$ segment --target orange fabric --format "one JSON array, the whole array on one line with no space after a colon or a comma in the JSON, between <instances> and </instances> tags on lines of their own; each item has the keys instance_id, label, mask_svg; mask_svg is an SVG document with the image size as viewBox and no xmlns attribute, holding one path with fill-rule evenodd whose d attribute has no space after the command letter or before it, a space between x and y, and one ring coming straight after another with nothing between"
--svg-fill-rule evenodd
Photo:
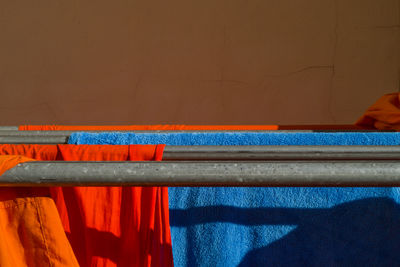
<instances>
[{"instance_id":1,"label":"orange fabric","mask_svg":"<svg viewBox=\"0 0 400 267\"><path fill-rule=\"evenodd\" d=\"M37 160L48 161L53 161L57 159L58 149L56 145L27 145L29 144L14 145L0 144L0 155L22 155L29 158Z\"/></svg>"},{"instance_id":2,"label":"orange fabric","mask_svg":"<svg viewBox=\"0 0 400 267\"><path fill-rule=\"evenodd\" d=\"M24 156L18 155L0 155L0 175L1 175L6 171L12 168L20 163L32 161L34 161L35 160Z\"/></svg>"},{"instance_id":3,"label":"orange fabric","mask_svg":"<svg viewBox=\"0 0 400 267\"><path fill-rule=\"evenodd\" d=\"M168 192L166 187L51 187L50 193L55 202L65 231L80 265L85 266L173 266L171 240L169 225L168 204ZM0 154L22 154L26 153L44 160L91 161L161 160L164 145L132 145L128 146L116 145L0 145ZM40 191L43 195L46 191Z\"/></svg>"},{"instance_id":4,"label":"orange fabric","mask_svg":"<svg viewBox=\"0 0 400 267\"><path fill-rule=\"evenodd\" d=\"M79 266L64 231L52 198L42 197L28 198L30 197L4 201L0 201L0 266L5 267L36 266L44 266L67 267Z\"/></svg>"},{"instance_id":5,"label":"orange fabric","mask_svg":"<svg viewBox=\"0 0 400 267\"><path fill-rule=\"evenodd\" d=\"M49 161L56 160L57 154L57 146L52 145L46 146L19 145L18 145L0 145L0 155L7 156L15 157L22 156L31 159ZM11 200L17 198L29 197L46 196L50 196L48 188L41 188L37 187L33 188L29 187L20 187L14 188L4 187L0 187L0 201ZM18 159L13 162L4 163L0 165L0 173L3 173L11 167L13 167L17 164L20 163ZM16 164L13 166L14 162Z\"/></svg>"},{"instance_id":6,"label":"orange fabric","mask_svg":"<svg viewBox=\"0 0 400 267\"><path fill-rule=\"evenodd\" d=\"M53 130L64 131L93 131L97 130L112 131L129 131L152 130L277 130L279 126L275 125L138 125L116 126L78 126L56 125L23 125L19 126L19 130L42 130L49 131Z\"/></svg>"},{"instance_id":7,"label":"orange fabric","mask_svg":"<svg viewBox=\"0 0 400 267\"><path fill-rule=\"evenodd\" d=\"M12 267L19 266L79 266L61 223L54 201L50 198L44 196L49 196L49 190L42 188L14 188L0 188L0 266L8 266ZM38 159L53 160L55 159L54 149L39 149L36 151L29 145L12 146L2 145L0 151L0 175L9 169L21 163L35 160L21 155L27 155Z\"/></svg>"},{"instance_id":8,"label":"orange fabric","mask_svg":"<svg viewBox=\"0 0 400 267\"><path fill-rule=\"evenodd\" d=\"M19 126L19 130L36 130L53 131L51 130L60 131L94 131L98 130L109 131L128 131L151 130L190 130L194 131L199 130L213 130L217 131L232 130L247 130L251 131L262 130L353 130L362 129L362 127L351 125L279 125L281 126L275 125L138 125L116 126L77 126L55 125L23 125Z\"/></svg>"},{"instance_id":9,"label":"orange fabric","mask_svg":"<svg viewBox=\"0 0 400 267\"><path fill-rule=\"evenodd\" d=\"M356 125L367 128L383 130L393 130L400 131L400 93L391 93L383 96L376 102L370 107L367 110L364 114L356 123Z\"/></svg>"}]
</instances>

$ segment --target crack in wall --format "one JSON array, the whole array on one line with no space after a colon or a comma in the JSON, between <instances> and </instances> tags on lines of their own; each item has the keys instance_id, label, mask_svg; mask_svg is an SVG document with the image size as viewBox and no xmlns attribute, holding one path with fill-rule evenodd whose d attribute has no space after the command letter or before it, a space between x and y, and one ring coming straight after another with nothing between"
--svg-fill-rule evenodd
<instances>
[{"instance_id":1,"label":"crack in wall","mask_svg":"<svg viewBox=\"0 0 400 267\"><path fill-rule=\"evenodd\" d=\"M335 66L337 53L338 39L338 19L339 21L338 9L337 0L333 0L333 4L334 10L333 9L334 15L334 20L333 37L334 35L333 45L332 58L331 60L332 64L332 68L330 86L328 96L328 102L329 100L328 107L328 112L333 122L336 123L336 119L333 112L332 107L333 101L334 81L335 81L336 71Z\"/></svg>"},{"instance_id":2,"label":"crack in wall","mask_svg":"<svg viewBox=\"0 0 400 267\"><path fill-rule=\"evenodd\" d=\"M307 66L297 70L285 73L277 74L266 74L265 77L287 77L300 73L311 70L316 69L329 69L333 71L334 69L334 65L310 65L312 66Z\"/></svg>"},{"instance_id":3,"label":"crack in wall","mask_svg":"<svg viewBox=\"0 0 400 267\"><path fill-rule=\"evenodd\" d=\"M333 46L332 51L331 64L327 65L313 65L304 67L297 70L285 73L279 74L267 74L263 77L287 77L301 73L307 71L315 69L326 69L331 71L330 82L329 86L328 99L328 113L331 118L332 122L336 123L336 119L332 110L333 100L334 83L336 74L336 64L335 66L337 54L338 40L338 23L339 17L338 13L337 0L333 0L333 12L334 16L333 37ZM263 82L261 82L257 87L261 85Z\"/></svg>"}]
</instances>

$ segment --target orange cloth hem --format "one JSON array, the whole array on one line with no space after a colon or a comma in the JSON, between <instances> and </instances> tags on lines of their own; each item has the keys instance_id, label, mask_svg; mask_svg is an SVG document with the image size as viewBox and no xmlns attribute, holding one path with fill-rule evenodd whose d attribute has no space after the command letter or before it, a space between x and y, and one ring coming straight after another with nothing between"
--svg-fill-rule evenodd
<instances>
[{"instance_id":1,"label":"orange cloth hem","mask_svg":"<svg viewBox=\"0 0 400 267\"><path fill-rule=\"evenodd\" d=\"M97 130L110 131L130 131L163 130L167 131L180 130L193 130L191 131L202 130L247 130L252 131L261 130L336 130L352 130L363 129L363 127L355 125L278 125L207 125L126 125L110 126L112 125L98 126L89 126L81 125L83 126L71 125L21 125L18 130L25 131L41 130L50 131L93 131Z\"/></svg>"}]
</instances>

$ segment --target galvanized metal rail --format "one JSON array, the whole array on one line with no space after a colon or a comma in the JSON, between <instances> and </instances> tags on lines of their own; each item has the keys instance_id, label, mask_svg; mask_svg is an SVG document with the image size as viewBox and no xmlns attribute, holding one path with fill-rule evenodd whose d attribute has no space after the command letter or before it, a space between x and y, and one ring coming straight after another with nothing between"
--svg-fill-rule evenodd
<instances>
[{"instance_id":1,"label":"galvanized metal rail","mask_svg":"<svg viewBox=\"0 0 400 267\"><path fill-rule=\"evenodd\" d=\"M18 131L19 127L17 126L0 126L0 131Z\"/></svg>"},{"instance_id":2,"label":"galvanized metal rail","mask_svg":"<svg viewBox=\"0 0 400 267\"><path fill-rule=\"evenodd\" d=\"M4 130L0 132L0 144L67 144L69 139L70 135L77 131L12 131ZM117 131L120 132L143 133L193 133L197 132L212 133L223 132L221 131ZM272 131L275 133L292 132L313 132L308 130L294 131L288 131ZM248 131L222 131L225 133L233 132L235 133L246 132L250 132ZM271 131L250 131L252 132L263 133L261 132L271 133ZM98 133L107 131L85 131L87 132Z\"/></svg>"},{"instance_id":3,"label":"galvanized metal rail","mask_svg":"<svg viewBox=\"0 0 400 267\"><path fill-rule=\"evenodd\" d=\"M394 146L167 146L164 151L163 162L64 162L60 161L50 162L29 162L21 164L3 174L0 178L0 186L27 186L122 185L136 185L140 186L153 185L178 186L400 186L400 146ZM13 144L66 144L72 131L18 131L18 127L12 126L0 126L0 143ZM286 130L273 132L316 132L313 130ZM133 131L137 133L165 133L166 131ZM167 131L169 132L219 132L217 131ZM231 132L249 132L247 131L227 131ZM270 132L272 131L253 131L257 132Z\"/></svg>"},{"instance_id":4,"label":"galvanized metal rail","mask_svg":"<svg viewBox=\"0 0 400 267\"><path fill-rule=\"evenodd\" d=\"M104 132L115 132L146 133L199 133L197 132L206 133L222 133L220 132L227 133L246 133L250 132L259 133L299 133L315 132L312 130L275 130L271 131L261 130L228 130L230 131L222 130L129 130L107 131L103 131L99 130L93 131L94 130L82 131L38 131L34 130L30 131L18 131L0 130L0 136L14 136L18 137L29 136L45 137L50 136L68 136L72 134L72 133L81 132L99 133Z\"/></svg>"},{"instance_id":5,"label":"galvanized metal rail","mask_svg":"<svg viewBox=\"0 0 400 267\"><path fill-rule=\"evenodd\" d=\"M395 160L400 160L400 146L166 146L163 155L163 161L228 161L251 161L296 160L300 161L309 160Z\"/></svg>"},{"instance_id":6,"label":"galvanized metal rail","mask_svg":"<svg viewBox=\"0 0 400 267\"><path fill-rule=\"evenodd\" d=\"M264 186L400 186L400 161L353 161L349 162L341 161L319 161L253 162L137 162L37 162L29 162L20 164L1 175L0 186L76 186L80 185L91 186L110 186L114 185L135 186Z\"/></svg>"},{"instance_id":7,"label":"galvanized metal rail","mask_svg":"<svg viewBox=\"0 0 400 267\"><path fill-rule=\"evenodd\" d=\"M165 161L177 160L186 161L190 160L194 161L227 160L245 161L258 160L268 161L275 160L296 160L300 161L309 160L400 160L400 146L166 146L164 150L163 159Z\"/></svg>"}]
</instances>

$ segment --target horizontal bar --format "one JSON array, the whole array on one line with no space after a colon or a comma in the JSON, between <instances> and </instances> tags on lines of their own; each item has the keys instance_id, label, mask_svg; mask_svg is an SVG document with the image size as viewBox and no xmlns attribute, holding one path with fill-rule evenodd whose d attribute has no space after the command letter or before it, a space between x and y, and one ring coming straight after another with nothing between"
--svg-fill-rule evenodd
<instances>
[{"instance_id":1,"label":"horizontal bar","mask_svg":"<svg viewBox=\"0 0 400 267\"><path fill-rule=\"evenodd\" d=\"M238 160L327 160L400 160L400 146L166 146L163 155L163 160Z\"/></svg>"},{"instance_id":2,"label":"horizontal bar","mask_svg":"<svg viewBox=\"0 0 400 267\"><path fill-rule=\"evenodd\" d=\"M19 127L17 126L0 126L0 131L18 131Z\"/></svg>"},{"instance_id":3,"label":"horizontal bar","mask_svg":"<svg viewBox=\"0 0 400 267\"><path fill-rule=\"evenodd\" d=\"M291 162L162 162L28 162L20 164L1 175L0 186L77 186L81 185L90 186L111 186L115 185L126 186L268 186L400 186L400 161L386 161L374 162L368 161L346 162L341 161L319 162L314 161L304 162L291 161Z\"/></svg>"},{"instance_id":4,"label":"horizontal bar","mask_svg":"<svg viewBox=\"0 0 400 267\"><path fill-rule=\"evenodd\" d=\"M127 133L125 132L134 133L195 133L199 132L206 133L244 133L252 132L259 133L295 133L299 132L301 133L314 132L311 130L278 130L270 131L258 130L250 131L242 130L230 131L232 130L226 131L219 131L201 130L197 131L187 130L158 130L150 131L146 130L124 131L10 131L4 130L0 132L0 136L5 136L3 137L12 136L22 137L29 136L45 137L50 136L64 136L69 137L72 133L81 132L97 133L106 132L120 132Z\"/></svg>"},{"instance_id":5,"label":"horizontal bar","mask_svg":"<svg viewBox=\"0 0 400 267\"><path fill-rule=\"evenodd\" d=\"M0 131L0 144L67 144L69 137L75 131ZM216 133L222 131L168 131L168 133L179 133L186 132L184 133L197 132L203 132ZM118 131L121 132L144 133L165 133L165 131ZM310 131L273 131L276 132L312 132ZM237 133L244 132L250 132L248 131L224 131L224 133L233 132ZM87 131L89 132L98 133L103 131ZM271 132L269 131L252 131L255 132Z\"/></svg>"},{"instance_id":6,"label":"horizontal bar","mask_svg":"<svg viewBox=\"0 0 400 267\"><path fill-rule=\"evenodd\" d=\"M193 160L197 161L216 160L234 160L238 161L243 160L318 160L400 160L400 146L166 146L163 155L163 160L168 161L174 161ZM64 137L51 136L48 140L58 143L66 143ZM32 137L32 143L41 144L45 144L49 142L40 143L40 139L38 140Z\"/></svg>"},{"instance_id":7,"label":"horizontal bar","mask_svg":"<svg viewBox=\"0 0 400 267\"><path fill-rule=\"evenodd\" d=\"M69 137L64 135L60 136L55 136L57 135L51 136L2 136L0 133L0 144L67 144L68 142Z\"/></svg>"},{"instance_id":8,"label":"horizontal bar","mask_svg":"<svg viewBox=\"0 0 400 267\"><path fill-rule=\"evenodd\" d=\"M260 126L275 126L271 128L277 127L280 130L308 130L318 132L326 132L349 131L378 131L374 129L365 129L364 127L360 127L355 125L346 124L346 125L335 124L335 125L330 124L326 124L308 125L301 124L302 125L243 125L209 125L209 127L217 129L221 127L225 127L226 126L232 129L236 128L240 129L244 127L252 128L253 127L260 128ZM15 131L19 130L19 126L0 126L0 131L5 130L15 130ZM185 128L190 128L195 129L198 127L203 127L206 125L186 125ZM107 126L101 126L97 125L97 126L92 125L90 126L82 126L82 128L89 127L87 128L99 127L103 127L109 128L114 126L109 125ZM114 127L116 127L120 128L125 126L119 125ZM67 125L63 125L60 127L68 127ZM133 125L125 125L129 127ZM179 126L177 125L169 125L172 126ZM140 126L139 124L135 126ZM164 131L169 131L168 129ZM274 131L276 130L270 129Z\"/></svg>"}]
</instances>

